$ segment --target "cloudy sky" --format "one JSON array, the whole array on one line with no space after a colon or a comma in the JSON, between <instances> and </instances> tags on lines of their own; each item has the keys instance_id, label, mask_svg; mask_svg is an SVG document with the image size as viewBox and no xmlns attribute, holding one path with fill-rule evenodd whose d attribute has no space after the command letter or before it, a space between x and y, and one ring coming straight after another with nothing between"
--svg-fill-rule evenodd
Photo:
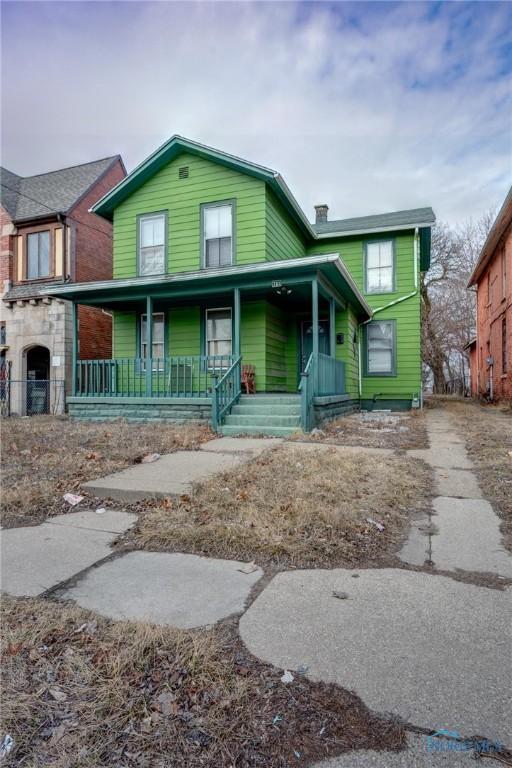
<instances>
[{"instance_id":1,"label":"cloudy sky","mask_svg":"<svg viewBox=\"0 0 512 768\"><path fill-rule=\"evenodd\" d=\"M502 203L512 178L512 4L505 2L301 3L287 2L2 2L2 164L16 173L27 175L120 153L129 171L175 132L279 170L310 218L315 203L328 202L332 219L432 204L439 218L456 224Z\"/></svg>"}]
</instances>

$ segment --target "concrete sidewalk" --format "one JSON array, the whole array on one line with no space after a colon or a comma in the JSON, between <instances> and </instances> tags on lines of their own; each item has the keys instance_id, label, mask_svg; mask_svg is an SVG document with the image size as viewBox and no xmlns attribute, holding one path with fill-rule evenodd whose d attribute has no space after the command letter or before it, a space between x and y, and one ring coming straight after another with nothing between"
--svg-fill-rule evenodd
<instances>
[{"instance_id":1,"label":"concrete sidewalk","mask_svg":"<svg viewBox=\"0 0 512 768\"><path fill-rule=\"evenodd\" d=\"M83 484L82 489L93 496L129 502L138 501L147 498L160 498L188 493L192 490L193 484L207 479L217 473L230 470L259 455L270 448L279 446L283 441L277 438L236 438L224 437L204 443L199 451L180 451L162 456L153 463L135 465L119 472Z\"/></svg>"},{"instance_id":2,"label":"concrete sidewalk","mask_svg":"<svg viewBox=\"0 0 512 768\"><path fill-rule=\"evenodd\" d=\"M36 596L55 586L111 554L110 542L133 525L137 515L107 509L103 514L98 514L93 510L83 510L54 517L37 526L7 529L0 532L1 557L1 575L0 586L3 591L15 596Z\"/></svg>"}]
</instances>

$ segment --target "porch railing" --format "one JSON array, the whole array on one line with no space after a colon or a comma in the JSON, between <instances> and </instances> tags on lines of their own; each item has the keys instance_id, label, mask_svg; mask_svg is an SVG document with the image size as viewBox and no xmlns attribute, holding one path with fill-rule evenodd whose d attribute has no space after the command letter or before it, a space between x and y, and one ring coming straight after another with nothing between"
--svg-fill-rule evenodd
<instances>
[{"instance_id":1,"label":"porch railing","mask_svg":"<svg viewBox=\"0 0 512 768\"><path fill-rule=\"evenodd\" d=\"M301 393L301 423L304 431L310 431L314 425L314 397L345 394L345 363L320 352L318 355L311 354L305 369L301 374L301 380L299 388Z\"/></svg>"},{"instance_id":2,"label":"porch railing","mask_svg":"<svg viewBox=\"0 0 512 768\"><path fill-rule=\"evenodd\" d=\"M232 366L235 358L232 354L218 356L184 356L164 358L122 358L103 360L78 360L76 364L74 395L90 397L142 397L146 398L181 397L207 397L211 396L216 383Z\"/></svg>"},{"instance_id":3,"label":"porch railing","mask_svg":"<svg viewBox=\"0 0 512 768\"><path fill-rule=\"evenodd\" d=\"M315 394L319 396L342 394L345 392L345 366L344 362L319 352L318 357L318 390Z\"/></svg>"},{"instance_id":4,"label":"porch railing","mask_svg":"<svg viewBox=\"0 0 512 768\"><path fill-rule=\"evenodd\" d=\"M214 386L212 401L212 427L216 432L221 425L225 415L230 411L232 407L238 400L241 394L241 364L242 358L240 355Z\"/></svg>"}]
</instances>

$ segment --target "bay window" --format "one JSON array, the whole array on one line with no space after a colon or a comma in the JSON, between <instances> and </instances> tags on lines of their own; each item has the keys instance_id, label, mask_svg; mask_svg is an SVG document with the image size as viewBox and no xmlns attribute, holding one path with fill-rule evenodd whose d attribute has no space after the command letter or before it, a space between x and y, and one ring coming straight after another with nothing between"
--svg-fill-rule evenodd
<instances>
[{"instance_id":1,"label":"bay window","mask_svg":"<svg viewBox=\"0 0 512 768\"><path fill-rule=\"evenodd\" d=\"M50 231L40 231L42 232L31 233L27 235L27 279L34 279L48 277L50 276Z\"/></svg>"}]
</instances>

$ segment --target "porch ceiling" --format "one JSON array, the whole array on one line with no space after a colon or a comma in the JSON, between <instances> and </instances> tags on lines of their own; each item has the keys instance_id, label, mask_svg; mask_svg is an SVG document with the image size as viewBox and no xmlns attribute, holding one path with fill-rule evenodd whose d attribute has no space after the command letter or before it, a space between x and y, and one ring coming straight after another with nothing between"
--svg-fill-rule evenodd
<instances>
[{"instance_id":1,"label":"porch ceiling","mask_svg":"<svg viewBox=\"0 0 512 768\"><path fill-rule=\"evenodd\" d=\"M311 282L315 278L319 279L320 292L337 298L340 303L349 302L360 319L371 318L371 310L337 253L272 262L264 262L213 269L153 276L61 285L52 289L51 295L93 306L114 308L121 303L138 302L150 295L154 300L165 299L184 301L222 294L238 288L246 292L266 293L275 289L275 282L292 287Z\"/></svg>"}]
</instances>

